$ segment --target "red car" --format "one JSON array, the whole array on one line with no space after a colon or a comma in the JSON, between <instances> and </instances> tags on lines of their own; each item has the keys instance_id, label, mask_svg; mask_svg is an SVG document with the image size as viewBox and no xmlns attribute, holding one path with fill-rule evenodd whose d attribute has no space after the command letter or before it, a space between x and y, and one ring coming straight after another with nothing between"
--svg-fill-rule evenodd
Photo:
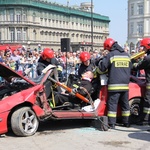
<instances>
[{"instance_id":1,"label":"red car","mask_svg":"<svg viewBox=\"0 0 150 150\"><path fill-rule=\"evenodd\" d=\"M65 109L66 106L58 107L51 107L49 103L51 99L48 96L52 94L49 86L49 90L46 89L47 85L56 83L52 80L53 68L49 67L45 68L43 74L36 79L31 79L27 78L12 70L4 64L0 63L0 75L1 79L0 90L0 134L6 133L11 129L15 135L20 136L30 136L36 133L38 129L39 123L40 121L44 121L50 119L58 120L59 119L90 119L100 123L100 127L104 130L108 130L106 113L107 111L106 105L107 99L107 90L106 86L103 86L100 93L100 101L96 101L94 104L95 108L91 106L89 101L85 98L85 99L80 95L75 95L81 97L81 101L82 100L88 103L89 102L89 105L83 108L73 109ZM135 117L135 118L139 116L140 108L139 103L142 98L142 95L144 90L144 86L138 84L131 81L130 86L130 93L129 97L131 109L131 116ZM58 82L59 85L62 86L62 84ZM66 88L65 86L62 87Z\"/></svg>"}]
</instances>

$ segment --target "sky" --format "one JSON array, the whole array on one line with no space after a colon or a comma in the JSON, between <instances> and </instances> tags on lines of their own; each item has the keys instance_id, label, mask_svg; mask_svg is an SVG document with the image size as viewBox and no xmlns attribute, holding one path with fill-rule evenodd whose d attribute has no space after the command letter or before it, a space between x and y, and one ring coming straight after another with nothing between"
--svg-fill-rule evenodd
<instances>
[{"instance_id":1,"label":"sky","mask_svg":"<svg viewBox=\"0 0 150 150\"><path fill-rule=\"evenodd\" d=\"M94 8L94 12L105 16L108 16L111 21L109 24L109 29L110 35L108 36L112 38L117 41L118 41L119 44L123 46L126 43L127 39L127 4L127 0L93 0ZM69 6L78 5L79 7L81 3L86 2L91 2L91 0L68 0L69 2ZM47 1L56 2L62 4L67 5L67 0L49 0Z\"/></svg>"}]
</instances>

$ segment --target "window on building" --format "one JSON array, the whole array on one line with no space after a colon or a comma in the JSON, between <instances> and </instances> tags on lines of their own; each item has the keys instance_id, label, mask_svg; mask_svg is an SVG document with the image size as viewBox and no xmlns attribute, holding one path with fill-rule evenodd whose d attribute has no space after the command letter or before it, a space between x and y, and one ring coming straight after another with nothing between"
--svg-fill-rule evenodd
<instances>
[{"instance_id":1,"label":"window on building","mask_svg":"<svg viewBox=\"0 0 150 150\"><path fill-rule=\"evenodd\" d=\"M26 13L23 13L22 20L23 21L27 21L27 17Z\"/></svg>"},{"instance_id":2,"label":"window on building","mask_svg":"<svg viewBox=\"0 0 150 150\"><path fill-rule=\"evenodd\" d=\"M47 26L47 19L45 19L45 26Z\"/></svg>"},{"instance_id":3,"label":"window on building","mask_svg":"<svg viewBox=\"0 0 150 150\"><path fill-rule=\"evenodd\" d=\"M34 23L36 20L36 14L34 12L32 17L34 18L32 19Z\"/></svg>"},{"instance_id":4,"label":"window on building","mask_svg":"<svg viewBox=\"0 0 150 150\"><path fill-rule=\"evenodd\" d=\"M22 40L21 36L22 38L21 33L21 29L19 27L17 30L17 41L21 41Z\"/></svg>"},{"instance_id":5,"label":"window on building","mask_svg":"<svg viewBox=\"0 0 150 150\"><path fill-rule=\"evenodd\" d=\"M65 23L67 22L63 21L63 27L65 27L66 29Z\"/></svg>"},{"instance_id":6,"label":"window on building","mask_svg":"<svg viewBox=\"0 0 150 150\"><path fill-rule=\"evenodd\" d=\"M43 18L41 18L40 21L41 21L41 25L43 25Z\"/></svg>"},{"instance_id":7,"label":"window on building","mask_svg":"<svg viewBox=\"0 0 150 150\"><path fill-rule=\"evenodd\" d=\"M131 23L130 28L130 34L133 34L134 32L134 23Z\"/></svg>"},{"instance_id":8,"label":"window on building","mask_svg":"<svg viewBox=\"0 0 150 150\"><path fill-rule=\"evenodd\" d=\"M10 18L8 19L12 22L14 22L15 14L14 15L14 10L10 10L9 12Z\"/></svg>"},{"instance_id":9,"label":"window on building","mask_svg":"<svg viewBox=\"0 0 150 150\"><path fill-rule=\"evenodd\" d=\"M53 19L56 19L56 14L53 14Z\"/></svg>"},{"instance_id":10,"label":"window on building","mask_svg":"<svg viewBox=\"0 0 150 150\"><path fill-rule=\"evenodd\" d=\"M1 31L0 34L0 43L2 39L1 38Z\"/></svg>"},{"instance_id":11,"label":"window on building","mask_svg":"<svg viewBox=\"0 0 150 150\"><path fill-rule=\"evenodd\" d=\"M143 23L141 22L140 21L137 25L137 33L139 34L143 34Z\"/></svg>"},{"instance_id":12,"label":"window on building","mask_svg":"<svg viewBox=\"0 0 150 150\"><path fill-rule=\"evenodd\" d=\"M27 39L27 32L26 27L23 31L23 41L26 41Z\"/></svg>"},{"instance_id":13,"label":"window on building","mask_svg":"<svg viewBox=\"0 0 150 150\"><path fill-rule=\"evenodd\" d=\"M2 10L2 20L3 22L6 21L6 17L5 10Z\"/></svg>"},{"instance_id":14,"label":"window on building","mask_svg":"<svg viewBox=\"0 0 150 150\"><path fill-rule=\"evenodd\" d=\"M144 9L143 4L138 4L138 13L139 15L143 15L144 13Z\"/></svg>"},{"instance_id":15,"label":"window on building","mask_svg":"<svg viewBox=\"0 0 150 150\"><path fill-rule=\"evenodd\" d=\"M131 5L131 16L135 15L134 14L134 5Z\"/></svg>"},{"instance_id":16,"label":"window on building","mask_svg":"<svg viewBox=\"0 0 150 150\"><path fill-rule=\"evenodd\" d=\"M21 22L21 13L17 13L16 16L16 18L17 22Z\"/></svg>"},{"instance_id":17,"label":"window on building","mask_svg":"<svg viewBox=\"0 0 150 150\"><path fill-rule=\"evenodd\" d=\"M15 41L15 32L14 28L10 28L10 41L13 42Z\"/></svg>"},{"instance_id":18,"label":"window on building","mask_svg":"<svg viewBox=\"0 0 150 150\"><path fill-rule=\"evenodd\" d=\"M75 35L75 33L72 33L72 37L76 36Z\"/></svg>"},{"instance_id":19,"label":"window on building","mask_svg":"<svg viewBox=\"0 0 150 150\"><path fill-rule=\"evenodd\" d=\"M48 23L49 21L48 25L51 26L51 19L48 19Z\"/></svg>"},{"instance_id":20,"label":"window on building","mask_svg":"<svg viewBox=\"0 0 150 150\"><path fill-rule=\"evenodd\" d=\"M36 30L34 30L33 33L33 40L36 41Z\"/></svg>"}]
</instances>

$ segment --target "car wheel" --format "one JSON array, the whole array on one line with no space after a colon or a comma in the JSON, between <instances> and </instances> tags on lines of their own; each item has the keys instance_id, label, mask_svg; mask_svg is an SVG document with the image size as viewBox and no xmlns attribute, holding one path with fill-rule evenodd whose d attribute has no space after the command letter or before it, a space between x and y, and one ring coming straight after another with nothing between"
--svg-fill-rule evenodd
<instances>
[{"instance_id":1,"label":"car wheel","mask_svg":"<svg viewBox=\"0 0 150 150\"><path fill-rule=\"evenodd\" d=\"M17 110L12 114L11 121L11 127L13 132L18 136L29 136L33 135L37 131L39 124L39 122L34 111L32 111L30 107L25 107L21 108Z\"/></svg>"},{"instance_id":2,"label":"car wheel","mask_svg":"<svg viewBox=\"0 0 150 150\"><path fill-rule=\"evenodd\" d=\"M141 103L141 99L140 98L136 98L134 99L133 99L129 101L130 111L130 123L137 123L140 119L140 115L142 111L141 109L142 109L140 105Z\"/></svg>"}]
</instances>

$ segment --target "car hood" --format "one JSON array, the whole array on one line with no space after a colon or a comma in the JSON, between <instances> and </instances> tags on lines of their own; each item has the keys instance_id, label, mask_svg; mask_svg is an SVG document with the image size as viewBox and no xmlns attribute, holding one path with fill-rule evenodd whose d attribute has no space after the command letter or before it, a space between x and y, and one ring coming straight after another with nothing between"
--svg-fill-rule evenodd
<instances>
[{"instance_id":1,"label":"car hood","mask_svg":"<svg viewBox=\"0 0 150 150\"><path fill-rule=\"evenodd\" d=\"M0 63L0 76L6 79L10 77L15 77L23 79L29 83L30 84L35 85L36 83L27 78L13 70L9 67L2 63Z\"/></svg>"}]
</instances>

